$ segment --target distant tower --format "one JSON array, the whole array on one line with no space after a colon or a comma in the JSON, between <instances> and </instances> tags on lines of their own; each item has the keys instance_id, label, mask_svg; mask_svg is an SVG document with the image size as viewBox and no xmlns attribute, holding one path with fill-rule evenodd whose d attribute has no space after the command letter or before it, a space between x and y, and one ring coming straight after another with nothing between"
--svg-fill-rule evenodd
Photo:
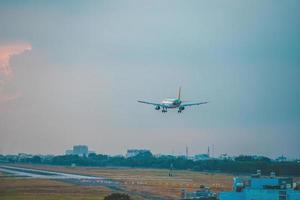
<instances>
[{"instance_id":1,"label":"distant tower","mask_svg":"<svg viewBox=\"0 0 300 200\"><path fill-rule=\"evenodd\" d=\"M186 159L188 159L188 146L186 146Z\"/></svg>"},{"instance_id":2,"label":"distant tower","mask_svg":"<svg viewBox=\"0 0 300 200\"><path fill-rule=\"evenodd\" d=\"M210 156L210 149L208 145L207 154L209 158Z\"/></svg>"}]
</instances>

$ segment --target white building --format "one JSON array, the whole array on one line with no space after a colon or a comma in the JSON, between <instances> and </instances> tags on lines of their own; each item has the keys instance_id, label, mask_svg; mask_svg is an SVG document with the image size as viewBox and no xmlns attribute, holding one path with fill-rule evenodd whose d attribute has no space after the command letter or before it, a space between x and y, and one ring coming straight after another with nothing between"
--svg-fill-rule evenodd
<instances>
[{"instance_id":1,"label":"white building","mask_svg":"<svg viewBox=\"0 0 300 200\"><path fill-rule=\"evenodd\" d=\"M228 154L224 153L225 154L221 154L219 157L220 160L232 160L232 156L231 158Z\"/></svg>"},{"instance_id":2,"label":"white building","mask_svg":"<svg viewBox=\"0 0 300 200\"><path fill-rule=\"evenodd\" d=\"M287 157L286 157L282 155L275 159L277 162L283 162L287 161Z\"/></svg>"},{"instance_id":3,"label":"white building","mask_svg":"<svg viewBox=\"0 0 300 200\"><path fill-rule=\"evenodd\" d=\"M198 161L209 160L210 159L209 154L199 154L195 155L193 159L194 161Z\"/></svg>"},{"instance_id":4,"label":"white building","mask_svg":"<svg viewBox=\"0 0 300 200\"><path fill-rule=\"evenodd\" d=\"M126 155L127 158L132 157L134 157L140 154L149 153L151 154L151 151L150 150L142 149L128 149Z\"/></svg>"},{"instance_id":5,"label":"white building","mask_svg":"<svg viewBox=\"0 0 300 200\"><path fill-rule=\"evenodd\" d=\"M65 155L72 155L73 154L73 150L66 150L65 153Z\"/></svg>"},{"instance_id":6,"label":"white building","mask_svg":"<svg viewBox=\"0 0 300 200\"><path fill-rule=\"evenodd\" d=\"M88 146L84 145L74 145L72 150L67 150L65 151L65 155L77 155L82 157L85 156L87 157L89 153Z\"/></svg>"},{"instance_id":7,"label":"white building","mask_svg":"<svg viewBox=\"0 0 300 200\"><path fill-rule=\"evenodd\" d=\"M239 177L234 178L233 188L233 192L220 192L219 199L222 200L300 200L300 191L293 188L293 178L283 178L275 177L274 173L269 177L261 177L259 173L249 178L237 178Z\"/></svg>"},{"instance_id":8,"label":"white building","mask_svg":"<svg viewBox=\"0 0 300 200\"><path fill-rule=\"evenodd\" d=\"M77 145L73 146L73 154L76 155L84 157L82 156L88 156L88 146L84 145Z\"/></svg>"}]
</instances>

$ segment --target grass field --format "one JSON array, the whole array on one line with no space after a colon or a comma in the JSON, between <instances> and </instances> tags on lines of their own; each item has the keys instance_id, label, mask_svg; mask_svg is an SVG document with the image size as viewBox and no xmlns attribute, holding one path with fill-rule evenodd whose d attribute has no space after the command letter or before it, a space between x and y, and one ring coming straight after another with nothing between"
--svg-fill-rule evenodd
<instances>
[{"instance_id":1,"label":"grass field","mask_svg":"<svg viewBox=\"0 0 300 200\"><path fill-rule=\"evenodd\" d=\"M16 166L38 169L61 172L87 175L100 176L120 182L123 190L128 192L130 195L141 194L149 194L164 197L171 199L179 199L182 189L186 189L190 191L198 189L202 185L210 187L212 191L216 192L225 191L230 191L232 188L232 183L233 175L217 173L207 173L184 170L173 170L173 177L169 177L169 170L159 169L122 168L87 167L67 167L59 166L37 165L18 165ZM0 199L10 199L25 200L29 199L44 200L60 199L73 200L84 199L88 200L101 199L106 195L112 192L110 189L99 186L89 186L91 187L70 184L58 181L41 179L16 179L9 175L0 173ZM134 199L142 199L144 198L136 196ZM295 177L295 180L300 180L299 177Z\"/></svg>"},{"instance_id":2,"label":"grass field","mask_svg":"<svg viewBox=\"0 0 300 200\"><path fill-rule=\"evenodd\" d=\"M106 188L100 187L88 187L78 186L56 181L52 180L38 179L17 179L10 177L5 178L1 176L0 181L0 199L3 200L65 200L102 200L104 196L112 192Z\"/></svg>"},{"instance_id":3,"label":"grass field","mask_svg":"<svg viewBox=\"0 0 300 200\"><path fill-rule=\"evenodd\" d=\"M122 187L131 192L140 192L153 194L171 198L176 198L180 197L181 190L184 189L191 190L189 191L198 189L202 185L209 186L213 191L217 192L227 190L231 190L232 184L232 180L233 176L226 174L220 174L206 173L183 170L177 170L173 171L174 177L168 177L169 172L168 170L160 169L147 169L125 168L110 168L88 167L67 167L57 166L35 165L21 165L24 167L28 167L37 169L41 169L53 171L57 171L69 173L75 173L89 175L93 175L100 176L116 180L122 183Z\"/></svg>"}]
</instances>

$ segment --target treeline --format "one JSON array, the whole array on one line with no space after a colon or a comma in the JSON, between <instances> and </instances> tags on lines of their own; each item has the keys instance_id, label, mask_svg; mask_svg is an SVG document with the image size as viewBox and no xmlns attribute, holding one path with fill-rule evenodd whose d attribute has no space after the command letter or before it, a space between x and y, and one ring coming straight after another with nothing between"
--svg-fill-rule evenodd
<instances>
[{"instance_id":1,"label":"treeline","mask_svg":"<svg viewBox=\"0 0 300 200\"><path fill-rule=\"evenodd\" d=\"M7 156L0 156L0 162L19 163L45 164L70 166L74 165L79 166L91 166L130 167L153 168L159 168L170 169L202 171L213 172L221 172L238 174L253 173L257 170L260 169L264 175L268 175L272 172L274 172L278 175L285 176L300 176L300 163L296 161L276 162L266 157L240 156L237 157L233 160L220 160L214 159L199 161L195 161L184 158L186 157L164 156L156 157L149 153L141 154L134 157L127 158L119 156L111 156L99 154L91 154L87 157L80 157L76 155L66 155L54 156L50 158L37 156L26 158L15 158Z\"/></svg>"}]
</instances>

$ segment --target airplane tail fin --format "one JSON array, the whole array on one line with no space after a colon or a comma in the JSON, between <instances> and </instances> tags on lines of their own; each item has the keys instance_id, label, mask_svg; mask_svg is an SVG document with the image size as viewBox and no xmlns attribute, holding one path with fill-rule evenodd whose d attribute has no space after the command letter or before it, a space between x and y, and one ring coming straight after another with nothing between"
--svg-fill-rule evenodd
<instances>
[{"instance_id":1,"label":"airplane tail fin","mask_svg":"<svg viewBox=\"0 0 300 200\"><path fill-rule=\"evenodd\" d=\"M181 97L181 85L179 88L178 94L178 98L180 101Z\"/></svg>"}]
</instances>

